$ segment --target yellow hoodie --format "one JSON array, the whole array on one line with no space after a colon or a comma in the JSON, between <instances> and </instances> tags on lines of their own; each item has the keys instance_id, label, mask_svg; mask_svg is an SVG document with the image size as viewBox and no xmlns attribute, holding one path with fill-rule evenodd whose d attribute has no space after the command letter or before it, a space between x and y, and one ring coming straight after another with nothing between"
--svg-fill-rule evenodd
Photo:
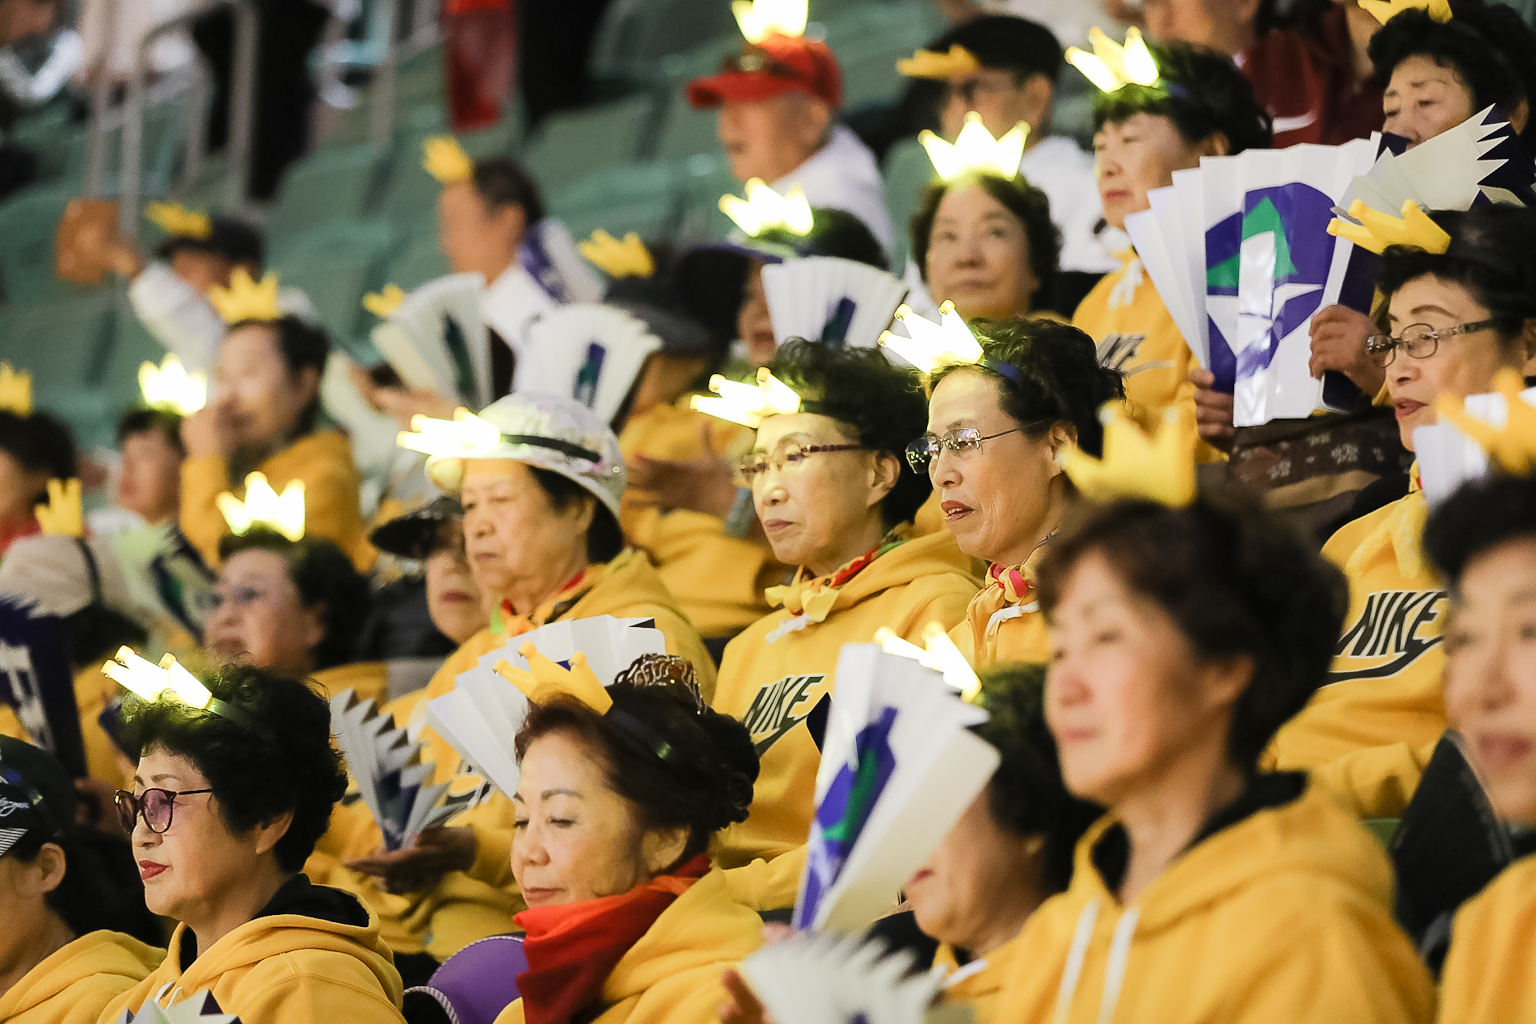
<instances>
[{"instance_id":1,"label":"yellow hoodie","mask_svg":"<svg viewBox=\"0 0 1536 1024\"><path fill-rule=\"evenodd\" d=\"M716 868L699 880L666 909L633 947L620 959L602 989L602 1009L590 1024L713 1024L726 994L720 980L722 972L737 965L762 944L762 922L758 915L731 900L723 872ZM524 1024L523 1004L519 999L498 1016L495 1024Z\"/></svg>"},{"instance_id":2,"label":"yellow hoodie","mask_svg":"<svg viewBox=\"0 0 1536 1024\"><path fill-rule=\"evenodd\" d=\"M1021 568L991 567L983 588L968 605L965 620L950 631L950 638L977 670L1003 664L1020 663L1044 664L1050 660L1052 640L1034 589L1035 568L1047 548L1042 544Z\"/></svg>"},{"instance_id":3,"label":"yellow hoodie","mask_svg":"<svg viewBox=\"0 0 1536 1024\"><path fill-rule=\"evenodd\" d=\"M881 555L839 589L824 621L814 622L781 609L754 623L726 647L713 707L742 721L752 736L762 763L749 819L719 834L715 854L718 863L729 870L734 898L758 910L792 907L797 891L804 847L814 810L814 788L820 754L808 730L800 726L820 700L835 689L835 668L844 643L870 643L879 627L888 627L901 637L922 644L921 631L933 621L949 630L962 620L978 585L957 566L958 551L947 531L907 541ZM799 851L781 864L775 859Z\"/></svg>"},{"instance_id":4,"label":"yellow hoodie","mask_svg":"<svg viewBox=\"0 0 1536 1024\"><path fill-rule=\"evenodd\" d=\"M389 951L380 940L376 918L353 899L326 887L312 887L301 874L285 886L273 904L287 895L299 894L286 905L308 909L320 907L357 923L344 923L298 913L282 913L254 918L220 938L183 969L182 944L191 940L185 924L177 925L162 965L125 995L116 998L98 1018L104 1024L113 1024L124 1009L138 1010L149 1000L165 1008L208 989L222 1010L252 1024L310 1024L340 1022L351 1024L395 1024L404 1020L399 1010L403 987Z\"/></svg>"},{"instance_id":5,"label":"yellow hoodie","mask_svg":"<svg viewBox=\"0 0 1536 1024\"><path fill-rule=\"evenodd\" d=\"M997 1003L1005 981L1024 966L1021 962L1022 942L1017 936L982 959L973 960L963 967L959 967L952 948L947 944L941 945L935 958L934 969L945 976L943 998L946 1003L965 1003L973 1010L975 1024L990 1024L996 1017Z\"/></svg>"},{"instance_id":6,"label":"yellow hoodie","mask_svg":"<svg viewBox=\"0 0 1536 1024\"><path fill-rule=\"evenodd\" d=\"M111 931L94 931L73 940L43 960L0 996L0 1021L9 1024L94 1024L110 1002L148 977L162 961L166 952L146 945L129 936Z\"/></svg>"},{"instance_id":7,"label":"yellow hoodie","mask_svg":"<svg viewBox=\"0 0 1536 1024\"><path fill-rule=\"evenodd\" d=\"M1003 987L994 1019L1015 1024L1077 1024L1114 1020L1144 1024L1273 1024L1305 1021L1356 1024L1428 1022L1434 1013L1431 981L1391 917L1392 873L1385 854L1373 838L1343 813L1322 788L1311 784L1300 798L1259 810L1203 839L1177 859L1128 907L1108 889L1095 862L1095 849L1117 823L1110 816L1100 820L1079 842L1071 887L1038 908L1020 934L1027 969L1013 972Z\"/></svg>"},{"instance_id":8,"label":"yellow hoodie","mask_svg":"<svg viewBox=\"0 0 1536 1024\"><path fill-rule=\"evenodd\" d=\"M1323 555L1344 569L1350 585L1350 606L1327 684L1277 734L1267 761L1282 770L1307 770L1316 773L1354 813L1362 817L1397 817L1407 805L1433 747L1447 725L1440 680L1445 658L1440 641L1448 598L1419 545L1427 508L1414 471L1411 494L1342 527L1323 548Z\"/></svg>"},{"instance_id":9,"label":"yellow hoodie","mask_svg":"<svg viewBox=\"0 0 1536 1024\"><path fill-rule=\"evenodd\" d=\"M305 485L306 534L334 540L362 572L369 571L377 555L366 539L359 503L360 478L348 439L334 430L318 430L305 435L256 465L279 494L294 479ZM218 494L227 491L244 498L244 480L232 480L228 459L219 456L187 457L181 468L181 531L211 565L218 565L217 547L228 527L215 502Z\"/></svg>"},{"instance_id":10,"label":"yellow hoodie","mask_svg":"<svg viewBox=\"0 0 1536 1024\"><path fill-rule=\"evenodd\" d=\"M1510 865L1486 887L1457 911L1453 925L1451 946L1442 972L1440 1024L1480 1024L1536 1021L1536 980L1531 969L1536 950L1536 856L1527 856Z\"/></svg>"},{"instance_id":11,"label":"yellow hoodie","mask_svg":"<svg viewBox=\"0 0 1536 1024\"><path fill-rule=\"evenodd\" d=\"M309 677L323 687L328 697L334 697L350 689L355 692L359 700L374 699L377 703L387 700L389 687L389 665L382 660L350 663L316 671Z\"/></svg>"}]
</instances>

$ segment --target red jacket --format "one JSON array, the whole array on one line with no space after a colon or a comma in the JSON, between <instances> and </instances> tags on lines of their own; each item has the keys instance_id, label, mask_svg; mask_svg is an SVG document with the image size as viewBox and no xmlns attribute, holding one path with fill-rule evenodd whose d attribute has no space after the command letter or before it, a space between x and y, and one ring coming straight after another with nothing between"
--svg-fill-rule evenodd
<instances>
[{"instance_id":1,"label":"red jacket","mask_svg":"<svg viewBox=\"0 0 1536 1024\"><path fill-rule=\"evenodd\" d=\"M1382 92L1373 78L1357 84L1353 80L1353 49L1343 7L1334 4L1308 25L1271 31L1235 60L1253 84L1257 100L1275 118L1274 145L1278 149L1302 143L1341 144L1381 129L1383 123Z\"/></svg>"}]
</instances>

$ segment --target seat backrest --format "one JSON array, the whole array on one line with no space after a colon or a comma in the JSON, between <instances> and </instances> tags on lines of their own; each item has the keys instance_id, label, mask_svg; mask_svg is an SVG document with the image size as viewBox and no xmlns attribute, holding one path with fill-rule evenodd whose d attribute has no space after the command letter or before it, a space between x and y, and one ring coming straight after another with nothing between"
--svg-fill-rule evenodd
<instances>
[{"instance_id":1,"label":"seat backrest","mask_svg":"<svg viewBox=\"0 0 1536 1024\"><path fill-rule=\"evenodd\" d=\"M410 988L405 994L421 994L431 998L444 1008L450 1019L461 1024L492 1024L500 1013L519 997L516 977L528 967L521 936L501 935L486 938L470 944L449 958L433 975L427 985Z\"/></svg>"}]
</instances>

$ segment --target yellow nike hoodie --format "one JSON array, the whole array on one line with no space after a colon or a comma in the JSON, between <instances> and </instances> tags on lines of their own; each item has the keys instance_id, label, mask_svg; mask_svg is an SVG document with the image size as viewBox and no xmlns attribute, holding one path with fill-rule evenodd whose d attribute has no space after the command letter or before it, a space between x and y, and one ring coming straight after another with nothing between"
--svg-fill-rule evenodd
<instances>
[{"instance_id":1,"label":"yellow nike hoodie","mask_svg":"<svg viewBox=\"0 0 1536 1024\"><path fill-rule=\"evenodd\" d=\"M389 951L380 940L377 921L355 898L338 890L314 885L301 873L288 881L256 918L234 929L201 952L184 923L173 932L166 957L160 967L128 992L111 1002L99 1018L101 1024L112 1024L125 1008L137 1012L149 1000L165 1008L208 990L223 1011L251 1024L396 1024L405 1020L399 1011L403 987Z\"/></svg>"},{"instance_id":2,"label":"yellow nike hoodie","mask_svg":"<svg viewBox=\"0 0 1536 1024\"><path fill-rule=\"evenodd\" d=\"M94 1024L108 1004L150 975L163 959L166 953L121 933L102 930L81 935L47 957L0 996L0 1020L9 1024Z\"/></svg>"},{"instance_id":3,"label":"yellow nike hoodie","mask_svg":"<svg viewBox=\"0 0 1536 1024\"><path fill-rule=\"evenodd\" d=\"M1451 945L1442 974L1440 1024L1484 1024L1488 1022L1528 1022L1536 1020L1536 981L1530 968L1536 953L1536 856L1528 855L1506 867L1490 884L1458 910L1454 920Z\"/></svg>"},{"instance_id":4,"label":"yellow nike hoodie","mask_svg":"<svg viewBox=\"0 0 1536 1024\"><path fill-rule=\"evenodd\" d=\"M803 721L820 700L835 689L835 668L844 643L870 643L879 627L890 627L897 635L921 645L923 628L936 621L947 631L964 620L968 603L979 587L974 579L958 570L953 539L946 531L909 540L885 551L839 588L830 607L815 609L822 621L783 608L759 620L726 646L712 707L745 723L762 761L749 819L726 830L717 838L715 858L728 872L736 899L760 911L793 906L812 816L819 751ZM794 606L799 599L786 588L775 596Z\"/></svg>"},{"instance_id":5,"label":"yellow nike hoodie","mask_svg":"<svg viewBox=\"0 0 1536 1024\"><path fill-rule=\"evenodd\" d=\"M1114 894L1128 854L1126 833L1111 815L1099 820L1079 842L1071 887L1041 906L1021 930L1021 959L1030 969L1014 971L1001 992L993 1019L1014 1024L1091 1024L1110 1020L1143 1024L1272 1024L1302 1021L1359 1024L1428 1024L1434 1009L1431 980L1391 917L1392 871L1377 841L1339 809L1327 792L1298 774L1258 775L1235 805L1213 818L1211 828L1127 906Z\"/></svg>"}]
</instances>

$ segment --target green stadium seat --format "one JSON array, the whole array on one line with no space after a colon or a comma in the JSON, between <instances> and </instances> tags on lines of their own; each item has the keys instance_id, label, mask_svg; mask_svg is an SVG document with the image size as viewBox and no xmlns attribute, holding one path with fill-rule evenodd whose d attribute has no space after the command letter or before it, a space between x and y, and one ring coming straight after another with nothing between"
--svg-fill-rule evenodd
<instances>
[{"instance_id":1,"label":"green stadium seat","mask_svg":"<svg viewBox=\"0 0 1536 1024\"><path fill-rule=\"evenodd\" d=\"M273 242L297 236L329 220L359 218L367 211L379 162L373 149L364 143L340 148L319 150L290 165L283 175L272 212L266 224L267 235Z\"/></svg>"},{"instance_id":2,"label":"green stadium seat","mask_svg":"<svg viewBox=\"0 0 1536 1024\"><path fill-rule=\"evenodd\" d=\"M448 274L451 269L439 247L436 229L430 227L412 234L406 244L388 262L381 278L382 282L396 284L408 291L428 282Z\"/></svg>"},{"instance_id":3,"label":"green stadium seat","mask_svg":"<svg viewBox=\"0 0 1536 1024\"><path fill-rule=\"evenodd\" d=\"M676 238L679 245L696 244L723 240L736 226L720 210L718 204L721 196L728 192L741 194L742 186L731 173L723 155L707 156L701 154L680 163L682 200L676 227Z\"/></svg>"},{"instance_id":4,"label":"green stadium seat","mask_svg":"<svg viewBox=\"0 0 1536 1024\"><path fill-rule=\"evenodd\" d=\"M363 294L383 285L383 266L397 242L396 228L382 221L337 221L322 224L301 235L283 241L268 262L280 273L282 285L301 288L308 294L324 327L338 337L351 337L362 332L367 315L360 305Z\"/></svg>"},{"instance_id":5,"label":"green stadium seat","mask_svg":"<svg viewBox=\"0 0 1536 1024\"><path fill-rule=\"evenodd\" d=\"M402 137L391 159L389 176L383 187L377 214L397 223L430 221L433 217L441 185L423 168L423 142L437 132L430 132ZM507 118L501 124L486 130L459 136L460 143L470 156L477 159L498 155L515 154L521 130L519 118Z\"/></svg>"},{"instance_id":6,"label":"green stadium seat","mask_svg":"<svg viewBox=\"0 0 1536 1024\"><path fill-rule=\"evenodd\" d=\"M892 255L897 264L903 263L909 254L909 240L906 227L917 210L921 192L934 178L933 168L926 152L916 138L909 138L894 145L886 155L883 172L887 208L897 231L897 252Z\"/></svg>"},{"instance_id":7,"label":"green stadium seat","mask_svg":"<svg viewBox=\"0 0 1536 1024\"><path fill-rule=\"evenodd\" d=\"M708 42L733 38L739 43L738 30L729 5L721 0L614 0L606 10L596 32L589 67L594 78L602 83L647 83L653 79L665 57L694 49Z\"/></svg>"},{"instance_id":8,"label":"green stadium seat","mask_svg":"<svg viewBox=\"0 0 1536 1024\"><path fill-rule=\"evenodd\" d=\"M55 275L54 238L66 205L79 192L76 185L61 183L33 186L14 195L0 206L0 304L15 307L42 305L55 300L65 300L87 294L92 290L61 281ZM6 335L0 334L1 343Z\"/></svg>"},{"instance_id":9,"label":"green stadium seat","mask_svg":"<svg viewBox=\"0 0 1536 1024\"><path fill-rule=\"evenodd\" d=\"M48 182L63 180L78 182L83 176L86 162L87 128L74 122L73 112L66 103L53 103L18 120L11 132L11 141L38 157L38 180Z\"/></svg>"},{"instance_id":10,"label":"green stadium seat","mask_svg":"<svg viewBox=\"0 0 1536 1024\"><path fill-rule=\"evenodd\" d=\"M593 107L554 114L545 119L535 132L521 159L525 167L546 193L550 193L595 171L628 163L636 159L641 151L641 141L654 129L655 103L650 95L640 95Z\"/></svg>"},{"instance_id":11,"label":"green stadium seat","mask_svg":"<svg viewBox=\"0 0 1536 1024\"><path fill-rule=\"evenodd\" d=\"M551 214L563 220L575 238L582 240L599 227L619 237L632 230L649 240L669 239L679 200L680 168L669 164L645 164L610 168L596 172L573 184L552 192L547 197Z\"/></svg>"},{"instance_id":12,"label":"green stadium seat","mask_svg":"<svg viewBox=\"0 0 1536 1024\"><path fill-rule=\"evenodd\" d=\"M98 384L110 353L118 314L118 296L114 289L106 287L55 300L13 307L0 313L0 356L17 368L32 372L39 407L50 408L46 397Z\"/></svg>"},{"instance_id":13,"label":"green stadium seat","mask_svg":"<svg viewBox=\"0 0 1536 1024\"><path fill-rule=\"evenodd\" d=\"M721 150L716 130L717 114L714 110L695 110L688 103L680 86L671 95L664 121L656 137L656 147L646 155L658 160L673 161L700 154L720 156Z\"/></svg>"}]
</instances>

